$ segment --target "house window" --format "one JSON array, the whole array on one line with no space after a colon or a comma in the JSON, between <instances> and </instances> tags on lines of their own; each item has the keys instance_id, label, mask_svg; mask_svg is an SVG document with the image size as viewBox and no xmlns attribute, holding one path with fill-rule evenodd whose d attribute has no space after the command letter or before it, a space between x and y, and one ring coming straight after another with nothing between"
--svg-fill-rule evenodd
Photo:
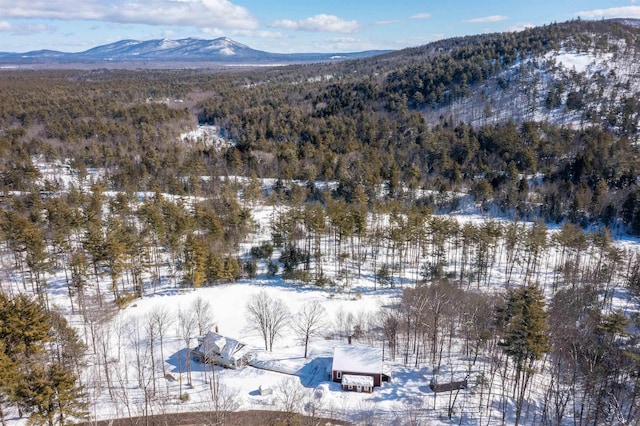
<instances>
[{"instance_id":1,"label":"house window","mask_svg":"<svg viewBox=\"0 0 640 426\"><path fill-rule=\"evenodd\" d=\"M352 385L348 385L348 390L353 390L353 386Z\"/></svg>"},{"instance_id":2,"label":"house window","mask_svg":"<svg viewBox=\"0 0 640 426\"><path fill-rule=\"evenodd\" d=\"M336 377L339 381L340 379L341 381L342 375L341 371L337 371L336 373Z\"/></svg>"}]
</instances>

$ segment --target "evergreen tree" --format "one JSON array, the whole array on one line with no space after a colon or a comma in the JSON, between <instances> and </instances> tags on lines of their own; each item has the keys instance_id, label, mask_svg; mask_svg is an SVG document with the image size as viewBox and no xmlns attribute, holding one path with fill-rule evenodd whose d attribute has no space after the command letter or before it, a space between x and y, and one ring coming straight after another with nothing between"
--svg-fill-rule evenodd
<instances>
[{"instance_id":1,"label":"evergreen tree","mask_svg":"<svg viewBox=\"0 0 640 426\"><path fill-rule=\"evenodd\" d=\"M30 413L29 421L34 424L61 425L68 424L68 418L80 418L85 415L86 407L82 399L82 387L77 384L77 379L70 370L65 368L60 364L55 362L50 364L36 364L25 374L20 378L21 385L16 387L15 395L19 405L25 413Z\"/></svg>"},{"instance_id":2,"label":"evergreen tree","mask_svg":"<svg viewBox=\"0 0 640 426\"><path fill-rule=\"evenodd\" d=\"M192 235L188 235L184 248L184 264L185 273L184 278L190 282L195 287L199 287L204 283L206 279L207 248L203 239Z\"/></svg>"},{"instance_id":3,"label":"evergreen tree","mask_svg":"<svg viewBox=\"0 0 640 426\"><path fill-rule=\"evenodd\" d=\"M3 406L8 402L15 386L17 373L17 364L7 355L6 344L3 340L0 340L0 422L4 425L5 423Z\"/></svg>"},{"instance_id":4,"label":"evergreen tree","mask_svg":"<svg viewBox=\"0 0 640 426\"><path fill-rule=\"evenodd\" d=\"M518 287L507 291L504 304L497 308L497 320L500 332L500 339L499 344L507 355L511 358L515 365L514 396L517 400L516 418L515 423L519 422L526 389L534 372L534 363L541 358L543 354L550 350L547 328L544 294L536 285Z\"/></svg>"},{"instance_id":5,"label":"evergreen tree","mask_svg":"<svg viewBox=\"0 0 640 426\"><path fill-rule=\"evenodd\" d=\"M84 347L80 342L75 331L69 327L64 319L57 314L47 312L42 305L26 296L20 295L11 299L0 292L0 404L11 403L20 408L21 412L29 414L31 423L36 424L61 425L68 424L70 417L83 418L85 411L82 388L78 383L78 378L74 370L79 367L79 358L84 352ZM0 408L0 419L4 417Z\"/></svg>"}]
</instances>

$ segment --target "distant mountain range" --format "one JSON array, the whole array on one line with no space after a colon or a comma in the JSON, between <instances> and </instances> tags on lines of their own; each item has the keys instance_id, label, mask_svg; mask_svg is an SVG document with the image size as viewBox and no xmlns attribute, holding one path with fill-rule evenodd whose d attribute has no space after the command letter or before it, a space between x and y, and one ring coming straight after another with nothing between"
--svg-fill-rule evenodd
<instances>
[{"instance_id":1,"label":"distant mountain range","mask_svg":"<svg viewBox=\"0 0 640 426\"><path fill-rule=\"evenodd\" d=\"M40 50L23 53L0 52L0 64L73 63L119 62L206 62L228 64L252 64L323 62L367 57L388 52L390 51L377 50L348 53L306 53L280 54L256 50L225 37L212 40L189 38L176 40L160 39L146 41L124 40L100 46L81 52L71 53L48 50Z\"/></svg>"}]
</instances>

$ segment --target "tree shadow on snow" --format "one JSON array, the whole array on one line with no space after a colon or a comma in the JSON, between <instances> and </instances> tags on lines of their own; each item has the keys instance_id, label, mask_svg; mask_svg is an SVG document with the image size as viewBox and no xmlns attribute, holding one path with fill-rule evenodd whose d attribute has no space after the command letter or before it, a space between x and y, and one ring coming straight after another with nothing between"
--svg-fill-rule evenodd
<instances>
[{"instance_id":1,"label":"tree shadow on snow","mask_svg":"<svg viewBox=\"0 0 640 426\"><path fill-rule=\"evenodd\" d=\"M332 357L318 357L305 364L302 368L295 372L295 375L299 377L302 385L307 388L314 388L320 384L329 380L329 373L332 361Z\"/></svg>"},{"instance_id":2,"label":"tree shadow on snow","mask_svg":"<svg viewBox=\"0 0 640 426\"><path fill-rule=\"evenodd\" d=\"M187 360L188 352L185 347L177 352L169 356L165 363L173 367L170 371L170 373L187 373ZM211 366L200 362L191 357L190 364L191 372L207 372L211 371Z\"/></svg>"}]
</instances>

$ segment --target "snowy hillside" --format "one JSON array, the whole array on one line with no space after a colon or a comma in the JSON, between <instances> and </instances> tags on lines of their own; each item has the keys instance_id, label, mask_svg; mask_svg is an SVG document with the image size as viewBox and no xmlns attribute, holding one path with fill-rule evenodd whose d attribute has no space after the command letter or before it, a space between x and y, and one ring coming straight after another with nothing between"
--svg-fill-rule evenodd
<instances>
[{"instance_id":1,"label":"snowy hillside","mask_svg":"<svg viewBox=\"0 0 640 426\"><path fill-rule=\"evenodd\" d=\"M631 46L626 46L622 40L612 53L603 53L599 50L581 51L566 49L550 52L541 57L528 57L489 79L486 83L471 89L471 95L455 101L450 105L426 113L433 122L443 115L478 126L487 124L502 123L509 120L517 122L530 121L542 121L579 128L594 125L620 132L633 128L637 140L640 119L640 115L633 107L633 99L637 99L640 92L640 72L637 65L640 60L640 53Z\"/></svg>"}]
</instances>

